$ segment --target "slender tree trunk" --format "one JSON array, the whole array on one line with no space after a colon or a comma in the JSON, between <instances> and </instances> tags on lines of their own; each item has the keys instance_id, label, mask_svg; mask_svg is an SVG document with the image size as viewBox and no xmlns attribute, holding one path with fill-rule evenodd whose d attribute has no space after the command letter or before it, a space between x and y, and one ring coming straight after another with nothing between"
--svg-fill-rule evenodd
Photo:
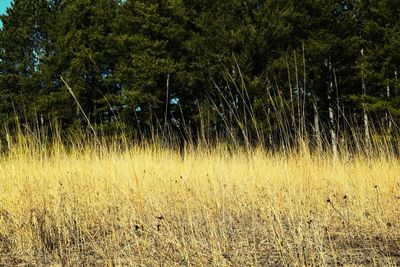
<instances>
[{"instance_id":1,"label":"slender tree trunk","mask_svg":"<svg viewBox=\"0 0 400 267\"><path fill-rule=\"evenodd\" d=\"M365 143L367 147L368 151L370 147L369 130L369 122L367 113L365 109L365 107L363 111L364 125L365 142Z\"/></svg>"},{"instance_id":2,"label":"slender tree trunk","mask_svg":"<svg viewBox=\"0 0 400 267\"><path fill-rule=\"evenodd\" d=\"M299 138L301 136L302 138L302 126L301 111L301 107L300 98L301 100L300 94L299 79L298 75L297 60L296 54L294 51L295 74L296 84L296 94L298 119L299 124L298 127L298 134Z\"/></svg>"},{"instance_id":3,"label":"slender tree trunk","mask_svg":"<svg viewBox=\"0 0 400 267\"><path fill-rule=\"evenodd\" d=\"M164 131L166 128L168 123L167 119L168 119L169 100L169 86L170 76L168 73L167 77L166 86L166 97L165 106L164 123Z\"/></svg>"},{"instance_id":4,"label":"slender tree trunk","mask_svg":"<svg viewBox=\"0 0 400 267\"><path fill-rule=\"evenodd\" d=\"M330 59L328 63L329 71L329 82L328 97L329 105L328 110L329 114L330 128L331 144L333 156L336 158L338 154L337 141L335 122L334 111L333 89L332 70L332 65Z\"/></svg>"},{"instance_id":5,"label":"slender tree trunk","mask_svg":"<svg viewBox=\"0 0 400 267\"><path fill-rule=\"evenodd\" d=\"M389 133L391 132L392 124L392 123L389 112L387 110L386 112L386 116L387 128L387 132ZM386 91L387 100L390 101L391 96L391 92L390 87L391 86L387 85L387 93Z\"/></svg>"},{"instance_id":6,"label":"slender tree trunk","mask_svg":"<svg viewBox=\"0 0 400 267\"><path fill-rule=\"evenodd\" d=\"M317 149L318 153L322 152L322 144L320 128L320 123L318 110L317 105L315 98L314 98L313 102L314 118L314 136Z\"/></svg>"},{"instance_id":7,"label":"slender tree trunk","mask_svg":"<svg viewBox=\"0 0 400 267\"><path fill-rule=\"evenodd\" d=\"M367 112L365 107L363 107L363 116L364 128L364 132L365 144L368 151L370 147L370 138L369 125L369 121ZM362 69L362 95L365 99L366 93L366 85L364 77L364 69ZM361 49L361 56L364 57L364 51L365 50Z\"/></svg>"},{"instance_id":8,"label":"slender tree trunk","mask_svg":"<svg viewBox=\"0 0 400 267\"><path fill-rule=\"evenodd\" d=\"M286 61L288 74L289 89L290 93L290 100L291 112L292 128L295 129L296 127L295 115L294 106L293 88L292 87L291 78L290 69L288 61Z\"/></svg>"},{"instance_id":9,"label":"slender tree trunk","mask_svg":"<svg viewBox=\"0 0 400 267\"><path fill-rule=\"evenodd\" d=\"M332 98L333 97L329 96L329 103L330 101L329 108L329 118L331 126L330 127L330 132L331 140L332 152L335 158L336 156L337 158L337 140L335 128L334 117L334 110L332 106Z\"/></svg>"},{"instance_id":10,"label":"slender tree trunk","mask_svg":"<svg viewBox=\"0 0 400 267\"><path fill-rule=\"evenodd\" d=\"M321 153L322 151L322 141L320 127L320 121L318 109L316 96L315 93L313 80L311 80L310 83L310 88L312 95L312 103L314 115L314 124L313 131L314 137L315 147L318 153Z\"/></svg>"},{"instance_id":11,"label":"slender tree trunk","mask_svg":"<svg viewBox=\"0 0 400 267\"><path fill-rule=\"evenodd\" d=\"M303 77L302 96L303 96L302 103L302 115L303 135L306 134L306 118L305 114L306 102L306 82L307 77L306 72L306 66L305 53L305 49L304 42L302 42L302 51L303 69Z\"/></svg>"},{"instance_id":12,"label":"slender tree trunk","mask_svg":"<svg viewBox=\"0 0 400 267\"><path fill-rule=\"evenodd\" d=\"M334 67L333 70L333 75L335 87L336 109L337 110L336 115L336 131L338 134L342 131L340 131L340 121L342 113L343 112L340 107L339 97L338 84L336 73L336 69ZM338 140L340 139L339 135L337 138Z\"/></svg>"}]
</instances>

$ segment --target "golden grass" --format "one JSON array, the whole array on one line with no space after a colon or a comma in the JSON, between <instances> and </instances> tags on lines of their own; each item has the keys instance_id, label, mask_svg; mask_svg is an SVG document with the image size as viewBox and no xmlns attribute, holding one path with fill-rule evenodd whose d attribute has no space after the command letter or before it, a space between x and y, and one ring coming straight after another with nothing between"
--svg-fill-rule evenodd
<instances>
[{"instance_id":1,"label":"golden grass","mask_svg":"<svg viewBox=\"0 0 400 267\"><path fill-rule=\"evenodd\" d=\"M127 151L83 149L66 150L60 146L48 151L25 151L23 146L2 156L0 163L0 265L103 265L124 266L262 266L268 265L282 266L366 265L395 266L400 264L400 160L390 157L342 159L334 160L328 156L313 156L306 152L289 156L268 154L261 149L250 152L229 153L222 149L188 151L184 161L173 151L152 146L131 148Z\"/></svg>"}]
</instances>

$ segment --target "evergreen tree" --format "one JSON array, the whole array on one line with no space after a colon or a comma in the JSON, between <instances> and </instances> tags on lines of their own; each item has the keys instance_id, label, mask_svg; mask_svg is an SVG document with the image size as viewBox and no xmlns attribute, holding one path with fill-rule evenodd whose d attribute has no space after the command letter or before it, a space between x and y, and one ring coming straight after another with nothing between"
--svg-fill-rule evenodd
<instances>
[{"instance_id":1,"label":"evergreen tree","mask_svg":"<svg viewBox=\"0 0 400 267\"><path fill-rule=\"evenodd\" d=\"M118 2L113 0L94 1L90 0L66 0L54 2L52 7L54 22L49 29L51 42L50 51L46 60L46 78L48 82L47 91L41 96L40 105L43 110L47 110L52 114L63 121L64 125L69 126L87 124L82 113L82 110L92 123L110 122L114 116L113 112L114 106L112 97L119 89L118 84L112 82L116 64L114 22L117 13ZM62 76L76 97L76 101L64 84L61 80Z\"/></svg>"},{"instance_id":2,"label":"evergreen tree","mask_svg":"<svg viewBox=\"0 0 400 267\"><path fill-rule=\"evenodd\" d=\"M183 2L179 1L127 1L121 5L115 30L117 34L118 63L115 69L115 76L121 87L121 91L119 95L121 110L128 124L147 128L152 125L163 125L168 111L171 99L178 99L177 92L179 85L176 81L180 66L181 47L186 34L179 20Z\"/></svg>"},{"instance_id":3,"label":"evergreen tree","mask_svg":"<svg viewBox=\"0 0 400 267\"><path fill-rule=\"evenodd\" d=\"M155 128L164 130L171 126L194 133L201 127L216 136L228 134L249 144L253 140L260 140L260 132L274 145L285 136L293 136L282 142L283 146L295 142L298 133L303 136L312 133L318 146L328 131L330 140L338 140L338 132L345 132L351 117L352 127L360 125L368 132L370 119L383 125L390 131L400 118L399 46L400 42L399 6L396 0L345 1L239 0L217 1L145 0L15 0L2 18L3 26L0 32L0 120L10 122L15 114L26 123L38 121L43 125L53 118L61 120L63 127L70 129L87 125L98 125L111 130L117 126L128 125L130 131L145 135Z\"/></svg>"},{"instance_id":4,"label":"evergreen tree","mask_svg":"<svg viewBox=\"0 0 400 267\"><path fill-rule=\"evenodd\" d=\"M15 0L5 15L1 16L3 27L0 32L0 112L2 121L8 121L16 115L21 119L35 116L35 108L32 104L35 100L36 96L40 93L43 87L42 60L47 48L47 29L49 10L48 4L46 0Z\"/></svg>"}]
</instances>

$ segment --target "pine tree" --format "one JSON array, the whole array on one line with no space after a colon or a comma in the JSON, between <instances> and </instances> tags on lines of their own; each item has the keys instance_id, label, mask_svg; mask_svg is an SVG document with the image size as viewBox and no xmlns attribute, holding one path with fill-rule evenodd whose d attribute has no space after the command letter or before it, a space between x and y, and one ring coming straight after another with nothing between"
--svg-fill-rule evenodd
<instances>
[{"instance_id":1,"label":"pine tree","mask_svg":"<svg viewBox=\"0 0 400 267\"><path fill-rule=\"evenodd\" d=\"M126 122L132 126L148 129L152 126L159 126L166 123L165 119L169 120L169 106L172 98L178 99L177 92L179 85L177 81L182 53L181 47L186 35L180 20L183 12L183 1L127 1L120 6L120 13L115 25L117 34L118 63L115 69L115 77L119 81L121 88L119 96L120 105L122 108L121 113L124 117ZM180 101L184 100L179 96Z\"/></svg>"},{"instance_id":2,"label":"pine tree","mask_svg":"<svg viewBox=\"0 0 400 267\"><path fill-rule=\"evenodd\" d=\"M49 8L46 0L14 0L12 5L2 17L3 27L0 32L0 50L1 48L0 61L0 112L2 121L8 121L16 115L21 120L28 122L29 117L35 117L35 107L32 103L43 88L42 60L47 47L47 18L49 14Z\"/></svg>"},{"instance_id":3,"label":"pine tree","mask_svg":"<svg viewBox=\"0 0 400 267\"><path fill-rule=\"evenodd\" d=\"M63 1L54 1L52 7L53 22L50 29L51 46L46 61L46 79L48 83L47 91L42 96L39 102L42 109L48 111L62 121L65 126L79 126L87 123L83 118L82 110L92 123L110 122L115 115L114 112L113 95L119 90L118 85L112 81L116 64L114 24L117 12L118 2L113 0L94 1L90 0L65 0ZM62 76L77 97L75 101L65 84L60 80ZM82 111L78 106L81 105Z\"/></svg>"}]
</instances>

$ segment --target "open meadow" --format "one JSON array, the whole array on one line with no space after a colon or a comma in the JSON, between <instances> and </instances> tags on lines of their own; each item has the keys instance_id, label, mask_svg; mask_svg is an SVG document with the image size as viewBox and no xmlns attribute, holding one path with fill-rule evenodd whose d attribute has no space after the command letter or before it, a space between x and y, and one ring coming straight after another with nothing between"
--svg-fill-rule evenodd
<instances>
[{"instance_id":1,"label":"open meadow","mask_svg":"<svg viewBox=\"0 0 400 267\"><path fill-rule=\"evenodd\" d=\"M44 149L21 140L0 158L0 265L129 266L326 266L354 265L396 266L400 264L400 175L400 160L393 156L343 156L335 159L328 154L312 154L306 150L286 155L282 153L273 154L261 149L230 151L226 146L220 145L213 148L188 148L183 160L178 152L153 145L134 146L123 150L111 145L102 147L80 146L69 148L59 145Z\"/></svg>"},{"instance_id":2,"label":"open meadow","mask_svg":"<svg viewBox=\"0 0 400 267\"><path fill-rule=\"evenodd\" d=\"M400 266L400 0L227 0L223 1L147 0L0 0L0 266L151 266L274 266Z\"/></svg>"}]
</instances>

